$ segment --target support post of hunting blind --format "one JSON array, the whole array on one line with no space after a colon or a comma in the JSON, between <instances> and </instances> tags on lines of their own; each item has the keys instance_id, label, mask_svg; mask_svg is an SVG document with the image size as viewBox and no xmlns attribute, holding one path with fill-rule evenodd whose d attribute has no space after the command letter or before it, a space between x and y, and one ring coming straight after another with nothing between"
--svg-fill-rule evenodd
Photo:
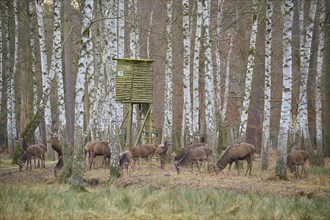
<instances>
[{"instance_id":1,"label":"support post of hunting blind","mask_svg":"<svg viewBox=\"0 0 330 220\"><path fill-rule=\"evenodd\" d=\"M133 147L132 145L133 141L132 138L132 134L133 108L135 104L143 106L142 109L146 106L148 110L146 114L136 140L135 141L134 146L138 144L143 133L145 130L147 135L145 135L147 143L152 143L153 126L152 111L153 86L152 75L152 66L153 60L147 59L123 58L114 58L117 62L117 72L121 72L123 73L116 76L116 101L124 104L128 104L127 122L126 123L127 126L126 145L129 148Z\"/></svg>"}]
</instances>

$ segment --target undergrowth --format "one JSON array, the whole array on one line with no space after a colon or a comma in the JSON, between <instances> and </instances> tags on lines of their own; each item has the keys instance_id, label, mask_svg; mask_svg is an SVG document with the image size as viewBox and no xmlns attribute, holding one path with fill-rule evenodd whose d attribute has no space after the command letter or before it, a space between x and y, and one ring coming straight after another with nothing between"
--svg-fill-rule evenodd
<instances>
[{"instance_id":1,"label":"undergrowth","mask_svg":"<svg viewBox=\"0 0 330 220\"><path fill-rule=\"evenodd\" d=\"M101 218L122 219L134 218L143 219L330 219L330 214L327 209L330 207L330 197L326 198L316 198L308 199L305 197L288 197L264 196L254 193L246 193L228 192L215 189L202 188L204 189L177 188L162 190L149 186L138 188L133 187L124 189L123 188L105 187L90 189L86 192L78 192L65 185L16 185L0 184L0 219L76 219L80 218L87 219Z\"/></svg>"}]
</instances>

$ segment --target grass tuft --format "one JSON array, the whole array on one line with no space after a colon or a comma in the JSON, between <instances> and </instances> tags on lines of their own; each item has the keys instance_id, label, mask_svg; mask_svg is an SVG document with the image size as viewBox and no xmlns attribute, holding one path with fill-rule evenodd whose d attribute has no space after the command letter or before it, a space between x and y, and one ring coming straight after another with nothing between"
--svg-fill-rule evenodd
<instances>
[{"instance_id":1,"label":"grass tuft","mask_svg":"<svg viewBox=\"0 0 330 220\"><path fill-rule=\"evenodd\" d=\"M163 190L153 186L120 188L101 187L89 189L89 193L73 190L67 185L18 185L0 184L0 219L76 219L80 218L87 219L103 218L120 219L134 218L141 219L233 219L330 219L330 214L327 207L330 207L330 197L324 198L313 198L309 199L302 196L288 197L265 196L255 193L243 193L223 191L218 189L202 188L196 189L179 187Z\"/></svg>"}]
</instances>

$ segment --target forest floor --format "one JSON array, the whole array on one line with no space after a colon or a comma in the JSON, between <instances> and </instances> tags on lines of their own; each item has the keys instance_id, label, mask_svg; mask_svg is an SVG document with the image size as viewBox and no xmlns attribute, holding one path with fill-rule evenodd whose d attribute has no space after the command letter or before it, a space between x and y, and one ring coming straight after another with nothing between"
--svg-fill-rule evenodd
<instances>
[{"instance_id":1,"label":"forest floor","mask_svg":"<svg viewBox=\"0 0 330 220\"><path fill-rule=\"evenodd\" d=\"M253 163L252 176L245 176L246 163L244 160L244 169L240 168L240 176L238 176L235 166L232 166L231 173L229 173L227 168L217 175L214 173L209 173L206 168L202 169L202 175L195 169L193 174L190 167L184 168L180 174L177 173L173 164L166 164L165 170L159 169L159 161L154 158L151 172L144 161L141 166L137 165L136 170L129 175L125 173L113 183L113 186L120 188L142 187L149 186L160 190L164 190L174 188L192 188L196 189L205 188L220 189L226 191L243 192L251 192L263 195L286 197L299 196L309 198L321 197L326 198L330 196L330 158L326 158L326 166L322 172L315 172L307 163L308 178L301 178L295 179L292 173L288 172L288 180L280 180L275 175L276 153L271 151L270 160L270 165L268 171L262 171L260 167L260 159L257 155ZM3 152L0 155L0 183L7 184L53 184L58 181L54 176L53 170L56 162L46 161L46 169L36 169L19 171L18 165L12 165L7 153ZM84 180L87 188L92 188L107 185L109 179L110 173L109 169L106 169L101 166L101 158L97 158L97 162L96 167L91 170L87 169L84 174Z\"/></svg>"}]
</instances>

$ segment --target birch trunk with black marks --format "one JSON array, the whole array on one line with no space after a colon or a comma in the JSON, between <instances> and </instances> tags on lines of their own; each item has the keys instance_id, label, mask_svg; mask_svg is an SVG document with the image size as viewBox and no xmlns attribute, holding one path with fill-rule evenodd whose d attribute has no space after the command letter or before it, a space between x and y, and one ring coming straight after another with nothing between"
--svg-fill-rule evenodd
<instances>
[{"instance_id":1,"label":"birch trunk with black marks","mask_svg":"<svg viewBox=\"0 0 330 220\"><path fill-rule=\"evenodd\" d=\"M83 16L82 27L81 36L82 34L81 43L80 56L78 66L78 70L76 84L75 111L75 141L75 147L72 168L72 177L71 186L75 188L83 188L83 168L84 170L83 161L84 163L83 154L83 150L84 140L86 136L84 129L84 93L85 79L86 75L92 74L93 68L93 59L91 39L91 33L90 26L92 21L93 15L93 0L85 0L83 10Z\"/></svg>"},{"instance_id":2,"label":"birch trunk with black marks","mask_svg":"<svg viewBox=\"0 0 330 220\"><path fill-rule=\"evenodd\" d=\"M172 99L173 99L172 95L173 91L173 75L172 71L173 67L172 48L172 41L173 11L172 13L173 9L172 10L173 4L173 0L168 0L167 3L167 24L166 28L167 40L166 59L165 68L165 100L164 121L164 136L168 141L173 142L172 138L173 136L172 124L173 118L172 106L173 104Z\"/></svg>"},{"instance_id":3,"label":"birch trunk with black marks","mask_svg":"<svg viewBox=\"0 0 330 220\"><path fill-rule=\"evenodd\" d=\"M17 139L16 121L15 106L15 76L17 67L18 53L18 28L17 5L17 0L13 0L14 18L14 54L12 71L9 67L10 50L9 45L9 16L7 20L8 21L7 25L8 25L6 34L7 40L7 63L8 65L7 74L7 124L8 146L9 152L12 157L14 156L15 148L15 144L14 140ZM9 7L6 2L6 16L8 16Z\"/></svg>"},{"instance_id":4,"label":"birch trunk with black marks","mask_svg":"<svg viewBox=\"0 0 330 220\"><path fill-rule=\"evenodd\" d=\"M270 105L271 99L271 62L272 40L272 22L273 8L273 4L271 0L267 0L266 19L266 33L265 56L265 73L264 96L264 106L262 135L261 152L261 164L262 170L267 170L269 165L268 155L270 144L270 113L271 103Z\"/></svg>"},{"instance_id":5,"label":"birch trunk with black marks","mask_svg":"<svg viewBox=\"0 0 330 220\"><path fill-rule=\"evenodd\" d=\"M183 90L184 96L184 111L183 120L184 126L182 126L183 132L181 133L185 134L182 137L181 145L184 146L186 142L187 143L192 143L193 137L192 124L191 113L191 109L190 86L190 30L189 7L189 0L184 0L182 1L183 7L183 45L184 49L183 54L183 82L184 86Z\"/></svg>"},{"instance_id":6,"label":"birch trunk with black marks","mask_svg":"<svg viewBox=\"0 0 330 220\"><path fill-rule=\"evenodd\" d=\"M215 96L214 77L212 61L211 41L210 32L210 28L211 0L205 0L203 10L204 25L205 35L204 48L205 46L205 105L206 128L207 134L207 142L212 149L213 147L213 153L216 153L217 147L216 127L215 110Z\"/></svg>"},{"instance_id":7,"label":"birch trunk with black marks","mask_svg":"<svg viewBox=\"0 0 330 220\"><path fill-rule=\"evenodd\" d=\"M287 159L288 139L288 135L289 127L291 123L291 110L292 78L292 48L291 44L292 38L292 32L293 10L293 0L283 1L281 6L284 25L283 30L283 81L282 104L281 109L280 124L278 140L278 155L276 167L276 174L282 179L287 179Z\"/></svg>"},{"instance_id":8,"label":"birch trunk with black marks","mask_svg":"<svg viewBox=\"0 0 330 220\"><path fill-rule=\"evenodd\" d=\"M202 32L203 14L203 2L202 0L198 0L197 3L197 14L196 25L195 38L194 51L193 72L193 97L192 118L193 140L198 142L200 133L199 122L199 111L200 107L199 94L199 82L200 68L199 66L201 54L200 52L201 48L201 36Z\"/></svg>"},{"instance_id":9,"label":"birch trunk with black marks","mask_svg":"<svg viewBox=\"0 0 330 220\"><path fill-rule=\"evenodd\" d=\"M297 125L296 144L296 148L301 149L303 143L305 147L309 154L309 160L311 164L315 164L316 160L314 152L314 145L311 139L309 129L308 116L307 85L309 74L309 67L311 56L311 50L313 34L314 22L316 11L316 2L313 0L310 3L310 9L309 16L306 29L306 33L303 44L300 56L300 65L301 63L300 69L301 77L300 82L299 101L298 106Z\"/></svg>"},{"instance_id":10,"label":"birch trunk with black marks","mask_svg":"<svg viewBox=\"0 0 330 220\"><path fill-rule=\"evenodd\" d=\"M322 79L324 75L323 73L324 43L324 33L325 11L325 4L324 0L319 0L319 7L320 11L319 20L319 33L317 57L316 76L315 102L316 122L316 153L317 151L316 158L316 165L320 166L324 166L324 155L323 142L323 138L322 113L322 101L321 97L322 91L321 86L322 88Z\"/></svg>"},{"instance_id":11,"label":"birch trunk with black marks","mask_svg":"<svg viewBox=\"0 0 330 220\"><path fill-rule=\"evenodd\" d=\"M241 141L245 141L247 127L248 113L250 102L252 78L253 74L254 64L256 48L256 43L258 24L258 2L257 0L253 0L252 10L253 12L252 18L253 20L251 32L249 52L248 57L247 70L245 82L245 88L242 107L241 115L240 120L240 137Z\"/></svg>"}]
</instances>

